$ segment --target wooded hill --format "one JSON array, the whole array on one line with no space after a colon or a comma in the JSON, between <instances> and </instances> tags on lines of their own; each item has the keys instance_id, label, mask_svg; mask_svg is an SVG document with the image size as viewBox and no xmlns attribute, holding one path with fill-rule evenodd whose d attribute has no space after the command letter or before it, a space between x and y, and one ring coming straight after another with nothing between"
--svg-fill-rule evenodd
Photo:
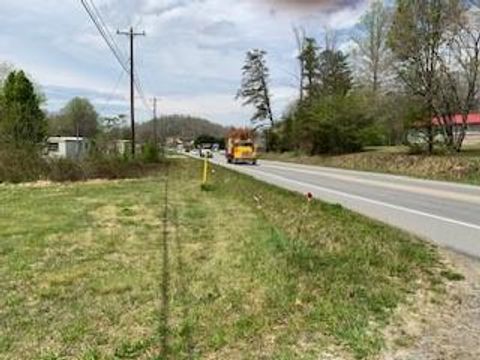
<instances>
[{"instance_id":1,"label":"wooded hill","mask_svg":"<svg viewBox=\"0 0 480 360\"><path fill-rule=\"evenodd\" d=\"M166 138L177 137L186 140L193 140L202 135L207 135L220 138L225 136L228 128L218 124L213 123L205 119L183 115L170 115L160 117L157 121L157 132L159 139ZM148 121L137 126L138 137L140 141L144 141L153 138L154 125L152 121Z\"/></svg>"}]
</instances>

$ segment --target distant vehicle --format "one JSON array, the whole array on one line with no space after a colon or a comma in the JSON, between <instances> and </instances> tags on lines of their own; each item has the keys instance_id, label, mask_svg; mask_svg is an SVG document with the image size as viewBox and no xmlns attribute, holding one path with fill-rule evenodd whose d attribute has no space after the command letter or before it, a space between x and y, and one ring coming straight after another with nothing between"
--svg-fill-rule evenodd
<instances>
[{"instance_id":1,"label":"distant vehicle","mask_svg":"<svg viewBox=\"0 0 480 360\"><path fill-rule=\"evenodd\" d=\"M254 136L253 132L249 129L233 129L228 133L226 144L227 144L227 148L225 153L228 163L232 163L236 164L243 163L249 163L253 165L257 164L257 153L254 141Z\"/></svg>"},{"instance_id":2,"label":"distant vehicle","mask_svg":"<svg viewBox=\"0 0 480 360\"><path fill-rule=\"evenodd\" d=\"M213 153L211 149L200 149L200 157L205 158L213 158Z\"/></svg>"}]
</instances>

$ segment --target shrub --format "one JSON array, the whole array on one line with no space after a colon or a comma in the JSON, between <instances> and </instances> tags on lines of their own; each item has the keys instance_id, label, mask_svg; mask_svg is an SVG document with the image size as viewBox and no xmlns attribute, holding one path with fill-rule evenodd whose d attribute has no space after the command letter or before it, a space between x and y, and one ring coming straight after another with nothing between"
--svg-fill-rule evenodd
<instances>
[{"instance_id":1,"label":"shrub","mask_svg":"<svg viewBox=\"0 0 480 360\"><path fill-rule=\"evenodd\" d=\"M138 160L130 160L117 157L91 156L81 161L69 159L46 159L41 156L38 150L32 149L27 150L23 149L9 149L3 148L0 152L0 182L5 182L16 183L43 180L49 180L57 182L76 181L80 181L90 179L111 179L134 178L148 175L157 171L163 166L163 163L151 164L142 159Z\"/></svg>"},{"instance_id":2,"label":"shrub","mask_svg":"<svg viewBox=\"0 0 480 360\"><path fill-rule=\"evenodd\" d=\"M146 163L156 163L160 161L160 155L158 147L153 143L148 142L144 145L142 153L142 160Z\"/></svg>"},{"instance_id":3,"label":"shrub","mask_svg":"<svg viewBox=\"0 0 480 360\"><path fill-rule=\"evenodd\" d=\"M84 171L80 162L68 159L53 159L48 161L48 167L44 170L46 170L46 176L49 180L58 182L73 181L78 181L83 180L87 177Z\"/></svg>"},{"instance_id":4,"label":"shrub","mask_svg":"<svg viewBox=\"0 0 480 360\"><path fill-rule=\"evenodd\" d=\"M1 145L0 152L0 182L6 182L17 183L37 180L42 178L46 164L42 159L35 147L22 149L10 146Z\"/></svg>"},{"instance_id":5,"label":"shrub","mask_svg":"<svg viewBox=\"0 0 480 360\"><path fill-rule=\"evenodd\" d=\"M135 160L126 160L116 157L98 157L85 160L84 163L85 174L86 178L116 179L142 176L144 173L144 165L141 161Z\"/></svg>"},{"instance_id":6,"label":"shrub","mask_svg":"<svg viewBox=\"0 0 480 360\"><path fill-rule=\"evenodd\" d=\"M311 99L300 107L297 115L298 123L298 133L302 149L312 155L319 154L339 154L360 151L364 147L365 135L364 131L372 126L373 121L363 109L362 99L353 94L348 96L327 96L320 99Z\"/></svg>"}]
</instances>

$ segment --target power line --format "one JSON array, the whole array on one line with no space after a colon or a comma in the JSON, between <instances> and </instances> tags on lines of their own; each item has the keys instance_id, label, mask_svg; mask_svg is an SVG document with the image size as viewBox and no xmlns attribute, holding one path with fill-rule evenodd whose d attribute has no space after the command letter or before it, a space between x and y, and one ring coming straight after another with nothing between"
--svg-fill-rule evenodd
<instances>
[{"instance_id":1,"label":"power line","mask_svg":"<svg viewBox=\"0 0 480 360\"><path fill-rule=\"evenodd\" d=\"M93 1L94 0L90 0L91 7L95 15L99 21L100 26L103 28L104 32L108 38L108 41L112 46L115 50L115 54L117 54L122 60L124 57L123 53L117 44L108 27L100 11ZM139 76L137 70L135 70L135 87L140 96L143 106L148 113L150 111L148 102ZM125 65L128 62L122 61ZM129 73L129 69L126 69L126 72Z\"/></svg>"},{"instance_id":2,"label":"power line","mask_svg":"<svg viewBox=\"0 0 480 360\"><path fill-rule=\"evenodd\" d=\"M90 0L90 3L95 13L95 14L100 21L100 22L111 43L114 47L116 49L116 53L119 54L121 59L124 59L125 55L118 45L117 44L114 37L110 31L108 26L105 21L100 11L96 5L95 4L93 0Z\"/></svg>"},{"instance_id":3,"label":"power line","mask_svg":"<svg viewBox=\"0 0 480 360\"><path fill-rule=\"evenodd\" d=\"M81 0L81 3L102 37L105 41L111 51L118 62L125 72L129 73L129 70L122 56L119 52L117 44L113 41L113 37L108 35L108 29L104 29L102 25L103 20L99 20L97 16L99 13L97 7L97 13L90 4L85 1L87 0ZM93 1L90 2L93 4Z\"/></svg>"},{"instance_id":4,"label":"power line","mask_svg":"<svg viewBox=\"0 0 480 360\"><path fill-rule=\"evenodd\" d=\"M143 105L146 111L148 112L150 111L150 107L142 85L140 81L137 80L140 78L137 71L135 69L135 87L139 95Z\"/></svg>"},{"instance_id":5,"label":"power line","mask_svg":"<svg viewBox=\"0 0 480 360\"><path fill-rule=\"evenodd\" d=\"M130 69L128 68L127 61L124 60L124 56L111 33L100 11L93 1L94 0L81 0L81 3L92 21L114 56L124 71L130 75L130 94L131 126L132 156L135 156L135 110L134 106L135 102L135 89L138 91L145 109L149 111L148 101L147 100L137 73L134 66L134 40L135 36L146 36L145 32L135 33L132 28L127 32L116 31L118 35L128 35L130 38Z\"/></svg>"},{"instance_id":6,"label":"power line","mask_svg":"<svg viewBox=\"0 0 480 360\"><path fill-rule=\"evenodd\" d=\"M122 59L124 57L122 52L118 46L114 38L109 30L107 25L103 17L98 8L92 0L90 0L91 5L94 12L109 39L112 46L116 49L116 53L119 54ZM150 111L147 99L144 92L142 84L137 70L135 70L135 86L140 96L143 105L146 111Z\"/></svg>"},{"instance_id":7,"label":"power line","mask_svg":"<svg viewBox=\"0 0 480 360\"><path fill-rule=\"evenodd\" d=\"M122 80L125 73L122 68L122 70L119 75L117 82L116 82L112 92L110 92L106 102L105 103L100 112L101 113L105 112L106 109L115 96L116 96L118 88Z\"/></svg>"},{"instance_id":8,"label":"power line","mask_svg":"<svg viewBox=\"0 0 480 360\"><path fill-rule=\"evenodd\" d=\"M113 36L109 30L107 25L100 11L93 1L94 0L81 0L82 4L86 10L89 16L109 47L115 57L118 61L124 71L129 75L130 71L127 66L128 62L124 60L124 55L119 47L116 42ZM135 86L142 100L143 104L148 111L149 109L149 105L143 90L143 87L139 79L138 72L135 72Z\"/></svg>"},{"instance_id":9,"label":"power line","mask_svg":"<svg viewBox=\"0 0 480 360\"><path fill-rule=\"evenodd\" d=\"M109 38L116 51L118 55L119 53L122 60L124 56L122 52L118 46L114 38L109 30L107 25L103 18L103 17L98 8L92 0L89 0L95 13L100 22ZM135 68L135 87L141 99L146 112L150 111L148 102L144 92L142 84L140 80L140 75L139 77L138 72Z\"/></svg>"}]
</instances>

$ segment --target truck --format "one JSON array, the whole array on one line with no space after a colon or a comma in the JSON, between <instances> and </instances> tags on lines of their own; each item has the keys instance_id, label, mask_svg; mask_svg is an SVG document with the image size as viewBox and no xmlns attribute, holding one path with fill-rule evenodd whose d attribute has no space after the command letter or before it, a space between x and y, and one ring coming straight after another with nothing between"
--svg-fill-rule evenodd
<instances>
[{"instance_id":1,"label":"truck","mask_svg":"<svg viewBox=\"0 0 480 360\"><path fill-rule=\"evenodd\" d=\"M228 134L226 140L226 151L225 153L228 163L238 164L241 163L249 163L253 165L257 164L257 150L255 144L254 138L254 134L252 130L245 128L240 129L231 129Z\"/></svg>"}]
</instances>

